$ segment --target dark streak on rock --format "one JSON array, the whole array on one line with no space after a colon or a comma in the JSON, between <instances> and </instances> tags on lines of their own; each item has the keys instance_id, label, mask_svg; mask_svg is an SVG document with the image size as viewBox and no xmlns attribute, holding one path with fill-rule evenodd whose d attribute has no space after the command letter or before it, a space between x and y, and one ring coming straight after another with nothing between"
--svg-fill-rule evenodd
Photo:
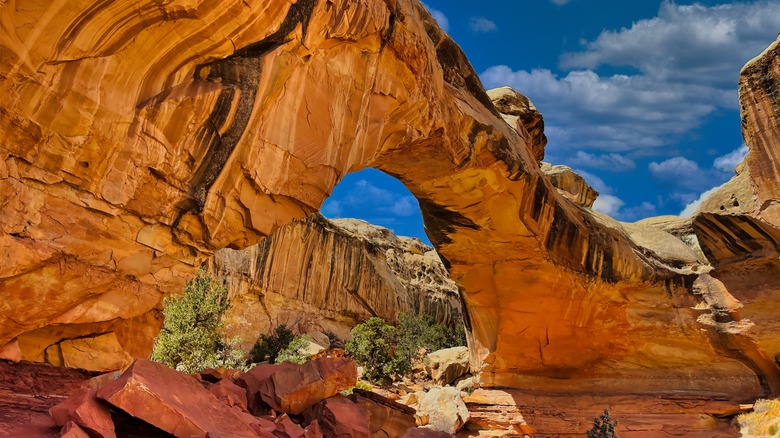
<instances>
[{"instance_id":1,"label":"dark streak on rock","mask_svg":"<svg viewBox=\"0 0 780 438\"><path fill-rule=\"evenodd\" d=\"M260 41L251 44L237 50L229 57L200 65L196 68L194 76L195 80L219 82L224 86L216 105L207 122L215 131L221 129L225 124L234 100L238 98L236 113L232 122L222 135L215 133L209 143L204 159L194 173L190 185L196 209L201 212L204 206L207 193L218 177L248 126L255 100L261 72L261 57L281 45L289 41L288 36L300 23L305 37L309 19L318 0L301 0L291 6L286 17L277 31ZM180 211L181 216L187 211Z\"/></svg>"},{"instance_id":2,"label":"dark streak on rock","mask_svg":"<svg viewBox=\"0 0 780 438\"><path fill-rule=\"evenodd\" d=\"M437 248L452 242L449 236L455 233L457 228L468 228L474 230L480 229L473 221L459 213L441 206L427 199L421 198L418 199L428 235L432 243ZM449 262L445 266L449 269Z\"/></svg>"}]
</instances>

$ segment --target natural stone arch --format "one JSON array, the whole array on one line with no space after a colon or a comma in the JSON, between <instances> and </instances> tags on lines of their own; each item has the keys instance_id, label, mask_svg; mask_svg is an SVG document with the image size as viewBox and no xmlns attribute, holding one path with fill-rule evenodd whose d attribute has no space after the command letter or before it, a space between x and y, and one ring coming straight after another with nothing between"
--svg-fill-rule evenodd
<instances>
[{"instance_id":1,"label":"natural stone arch","mask_svg":"<svg viewBox=\"0 0 780 438\"><path fill-rule=\"evenodd\" d=\"M8 39L9 55L2 60L4 105L0 120L5 143L0 170L4 210L2 254L8 262L0 272L0 290L5 298L0 345L17 338L32 351L53 339L113 331L124 350L142 357L154 332L154 308L163 294L177 290L198 264L220 247L246 247L285 223L315 211L344 173L370 165L397 177L418 197L432 240L462 290L469 315L473 361L485 384L555 386L554 378L577 378L581 388L600 387L614 375L613 388L669 389L712 390L725 379L734 393L753 394L760 391L753 372L761 373L776 387L777 369L765 364L763 352L728 359L714 349L695 321L690 283L700 262L687 256L687 247L666 232L654 236L659 248L638 246L631 232L608 218L591 214L561 197L539 170L529 133L520 125L508 126L492 104L462 52L416 0L300 1L296 2L121 2L87 7L66 3L54 14L46 7L15 10L11 2L3 19L19 23L37 23ZM656 343L658 320L678 328L666 334L665 345ZM671 248L672 260L660 256L660 248ZM47 306L30 307L30 295Z\"/></svg>"}]
</instances>

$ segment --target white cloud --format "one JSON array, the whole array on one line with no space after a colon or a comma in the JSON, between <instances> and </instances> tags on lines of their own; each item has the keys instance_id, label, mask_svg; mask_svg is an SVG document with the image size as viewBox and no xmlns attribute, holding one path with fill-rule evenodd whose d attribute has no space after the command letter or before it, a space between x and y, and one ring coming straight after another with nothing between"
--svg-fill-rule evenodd
<instances>
[{"instance_id":1,"label":"white cloud","mask_svg":"<svg viewBox=\"0 0 780 438\"><path fill-rule=\"evenodd\" d=\"M612 217L616 217L618 212L621 207L626 203L616 196L603 194L598 197L594 203L592 207L593 210L606 214Z\"/></svg>"},{"instance_id":2,"label":"white cloud","mask_svg":"<svg viewBox=\"0 0 780 438\"><path fill-rule=\"evenodd\" d=\"M730 89L735 88L739 69L747 60L757 55L775 38L780 25L780 2L764 0L750 3L733 3L709 7L698 4L680 5L664 0L656 17L635 22L631 27L615 31L605 30L594 41L587 43L583 52L566 54L562 58L562 67L567 68L583 68L594 69L601 65L630 66L637 68L643 75L660 80L687 83L707 83Z\"/></svg>"},{"instance_id":3,"label":"white cloud","mask_svg":"<svg viewBox=\"0 0 780 438\"><path fill-rule=\"evenodd\" d=\"M714 168L727 172L733 172L736 166L742 162L746 156L749 150L747 146L743 144L738 148L731 152L715 159L713 163Z\"/></svg>"},{"instance_id":4,"label":"white cloud","mask_svg":"<svg viewBox=\"0 0 780 438\"><path fill-rule=\"evenodd\" d=\"M634 161L616 153L602 154L598 155L588 153L584 151L577 151L574 157L569 159L568 163L581 166L603 170L614 171L623 171L630 170L635 168L635 163Z\"/></svg>"},{"instance_id":5,"label":"white cloud","mask_svg":"<svg viewBox=\"0 0 780 438\"><path fill-rule=\"evenodd\" d=\"M711 170L700 168L697 163L684 157L676 156L660 162L653 162L649 163L648 168L651 174L659 181L670 185L678 189L693 190L702 190L707 187L711 187L714 180L720 176L716 174Z\"/></svg>"},{"instance_id":6,"label":"white cloud","mask_svg":"<svg viewBox=\"0 0 780 438\"><path fill-rule=\"evenodd\" d=\"M449 30L449 21L446 15L441 11L431 7L425 3L422 3L425 8L429 11L431 15L437 22L443 31L448 32Z\"/></svg>"},{"instance_id":7,"label":"white cloud","mask_svg":"<svg viewBox=\"0 0 780 438\"><path fill-rule=\"evenodd\" d=\"M619 211L618 217L623 221L632 222L657 215L657 207L653 204L646 201L637 206L623 209Z\"/></svg>"},{"instance_id":8,"label":"white cloud","mask_svg":"<svg viewBox=\"0 0 780 438\"><path fill-rule=\"evenodd\" d=\"M413 215L419 212L420 210L418 203L413 196L404 196L394 202L390 210L394 215L399 216L404 216L404 217Z\"/></svg>"},{"instance_id":9,"label":"white cloud","mask_svg":"<svg viewBox=\"0 0 780 438\"><path fill-rule=\"evenodd\" d=\"M775 38L780 25L780 0L761 0L751 3L738 3L709 7L698 5L679 5L667 1L662 4L657 17L636 22L629 28L603 31L594 41L586 42L582 51L566 54L561 59L561 67L571 70L559 76L546 69L515 70L503 65L489 67L481 76L483 83L489 88L508 85L529 96L544 115L551 147L593 151L622 152L640 149L647 155L657 154L660 147L671 144L701 125L704 118L720 108L737 109L737 81L740 68L769 45ZM629 67L630 74L603 75L598 72L602 66Z\"/></svg>"},{"instance_id":10,"label":"white cloud","mask_svg":"<svg viewBox=\"0 0 780 438\"><path fill-rule=\"evenodd\" d=\"M681 211L679 215L683 217L690 218L696 211L705 199L717 191L722 186L717 186L702 193L697 199L685 206L685 208Z\"/></svg>"},{"instance_id":11,"label":"white cloud","mask_svg":"<svg viewBox=\"0 0 780 438\"><path fill-rule=\"evenodd\" d=\"M484 17L470 17L469 24L472 31L478 33L487 33L495 31L498 29L496 23Z\"/></svg>"}]
</instances>

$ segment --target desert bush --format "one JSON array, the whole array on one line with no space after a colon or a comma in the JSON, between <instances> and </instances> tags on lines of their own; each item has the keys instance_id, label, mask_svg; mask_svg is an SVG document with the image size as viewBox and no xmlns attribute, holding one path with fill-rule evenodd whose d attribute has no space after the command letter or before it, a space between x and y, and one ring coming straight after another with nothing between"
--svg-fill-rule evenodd
<instances>
[{"instance_id":1,"label":"desert bush","mask_svg":"<svg viewBox=\"0 0 780 438\"><path fill-rule=\"evenodd\" d=\"M268 335L264 334L260 336L249 353L249 360L254 363L267 361L271 363L291 362L300 364L309 359L305 357L297 351L307 346L306 341L300 336L294 333L285 324L281 324L274 329L274 332Z\"/></svg>"},{"instance_id":2,"label":"desert bush","mask_svg":"<svg viewBox=\"0 0 780 438\"><path fill-rule=\"evenodd\" d=\"M768 436L773 437L777 436L780 431L780 399L770 400L759 399L755 403L752 412L746 413L738 416L737 420L742 436Z\"/></svg>"},{"instance_id":3,"label":"desert bush","mask_svg":"<svg viewBox=\"0 0 780 438\"><path fill-rule=\"evenodd\" d=\"M222 317L230 305L226 288L206 270L202 269L185 286L183 295L169 296L164 299L164 324L154 343L151 359L181 371L189 373L198 372L208 368L243 368L245 361L244 355L238 346L240 338L228 340L219 331L222 327Z\"/></svg>"},{"instance_id":4,"label":"desert bush","mask_svg":"<svg viewBox=\"0 0 780 438\"><path fill-rule=\"evenodd\" d=\"M618 436L616 430L618 424L618 420L613 420L608 409L605 409L603 414L598 417L594 418L592 429L587 432L587 438L617 438Z\"/></svg>"},{"instance_id":5,"label":"desert bush","mask_svg":"<svg viewBox=\"0 0 780 438\"><path fill-rule=\"evenodd\" d=\"M301 349L307 348L309 344L307 340L300 336L294 335L287 347L280 351L274 363L278 363L289 362L297 364L302 364L309 360L309 356L301 353Z\"/></svg>"},{"instance_id":6,"label":"desert bush","mask_svg":"<svg viewBox=\"0 0 780 438\"><path fill-rule=\"evenodd\" d=\"M465 344L465 334L462 328L458 331L436 322L429 315L417 316L401 313L397 327L387 324L383 319L376 317L370 319L365 323L357 325L352 331L352 338L346 344L346 353L364 368L366 378L373 383L382 385L391 380L394 375L405 376L411 372L413 361L420 358L427 352Z\"/></svg>"},{"instance_id":7,"label":"desert bush","mask_svg":"<svg viewBox=\"0 0 780 438\"><path fill-rule=\"evenodd\" d=\"M351 332L352 338L346 343L345 348L348 355L364 368L366 378L371 382L380 384L388 381L394 372L393 361L391 350L396 342L397 334L395 327L387 324L382 318L372 317L367 321L354 327Z\"/></svg>"}]
</instances>

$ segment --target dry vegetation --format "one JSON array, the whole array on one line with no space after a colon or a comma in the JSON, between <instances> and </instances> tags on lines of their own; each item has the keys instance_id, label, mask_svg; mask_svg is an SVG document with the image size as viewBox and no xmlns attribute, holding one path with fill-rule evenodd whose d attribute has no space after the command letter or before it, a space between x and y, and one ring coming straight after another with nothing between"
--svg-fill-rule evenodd
<instances>
[{"instance_id":1,"label":"dry vegetation","mask_svg":"<svg viewBox=\"0 0 780 438\"><path fill-rule=\"evenodd\" d=\"M737 419L742 437L780 437L780 398L773 400L757 400L755 404L752 412L740 415Z\"/></svg>"}]
</instances>

